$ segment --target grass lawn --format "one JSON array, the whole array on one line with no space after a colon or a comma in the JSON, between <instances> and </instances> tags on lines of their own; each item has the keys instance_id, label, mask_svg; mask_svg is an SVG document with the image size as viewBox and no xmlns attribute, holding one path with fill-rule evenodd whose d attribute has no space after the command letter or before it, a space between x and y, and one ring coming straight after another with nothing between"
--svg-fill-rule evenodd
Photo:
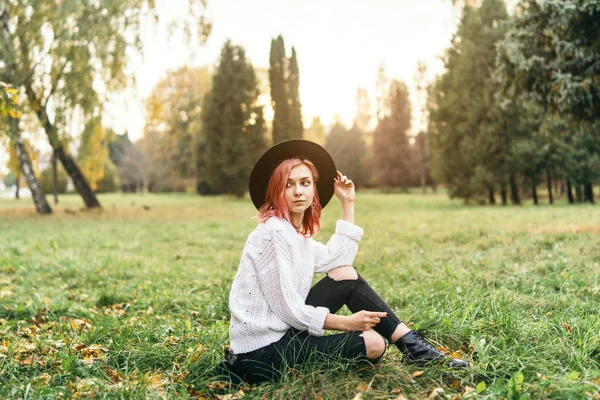
<instances>
[{"instance_id":1,"label":"grass lawn","mask_svg":"<svg viewBox=\"0 0 600 400\"><path fill-rule=\"evenodd\" d=\"M246 237L256 224L250 200L186 195L102 195L103 212L80 212L81 202L77 196L63 196L52 217L36 216L29 198L20 201L0 199L0 398L92 397L107 398L215 397L274 398L424 398L439 392L439 398L541 399L600 398L600 206L567 204L513 207L465 206L460 202L448 200L444 195L358 193L356 222L366 230L354 265L405 322L425 331L433 342L472 362L473 368L459 372L442 367L415 367L403 363L397 349L389 348L381 364L360 368L340 362L291 370L280 383L230 389L212 381L206 372L222 358L223 347L228 343L228 294ZM327 242L341 209L335 200L323 211L323 230L316 239Z\"/></svg>"}]
</instances>

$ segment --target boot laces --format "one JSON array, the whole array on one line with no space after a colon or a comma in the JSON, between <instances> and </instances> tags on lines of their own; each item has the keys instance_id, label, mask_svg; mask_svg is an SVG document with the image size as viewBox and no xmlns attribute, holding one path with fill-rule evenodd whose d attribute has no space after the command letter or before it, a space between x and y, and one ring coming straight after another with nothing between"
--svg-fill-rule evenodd
<instances>
[{"instance_id":1,"label":"boot laces","mask_svg":"<svg viewBox=\"0 0 600 400\"><path fill-rule=\"evenodd\" d=\"M425 340L425 331L417 330L413 330L414 333L416 338L424 345L433 350L437 350L436 351L438 350L430 344Z\"/></svg>"}]
</instances>

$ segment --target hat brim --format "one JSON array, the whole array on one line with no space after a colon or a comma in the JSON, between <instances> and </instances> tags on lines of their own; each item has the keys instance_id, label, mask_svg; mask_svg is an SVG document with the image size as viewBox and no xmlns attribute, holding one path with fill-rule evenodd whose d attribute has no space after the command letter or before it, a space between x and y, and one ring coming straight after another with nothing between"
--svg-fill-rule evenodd
<instances>
[{"instance_id":1,"label":"hat brim","mask_svg":"<svg viewBox=\"0 0 600 400\"><path fill-rule=\"evenodd\" d=\"M260 209L264 204L270 178L276 167L283 161L297 157L308 159L314 164L319 174L317 185L320 203L323 209L328 204L334 193L334 180L337 175L337 170L334 162L331 156L323 147L316 143L310 141L298 139L293 139L278 143L267 150L255 164L250 175L249 184L249 190L252 201L256 208Z\"/></svg>"}]
</instances>

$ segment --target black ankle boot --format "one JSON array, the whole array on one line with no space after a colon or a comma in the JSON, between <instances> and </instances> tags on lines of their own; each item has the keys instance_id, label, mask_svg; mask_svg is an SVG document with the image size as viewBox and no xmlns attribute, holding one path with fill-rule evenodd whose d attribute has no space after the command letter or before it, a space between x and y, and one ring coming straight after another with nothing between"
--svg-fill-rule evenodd
<instances>
[{"instance_id":1,"label":"black ankle boot","mask_svg":"<svg viewBox=\"0 0 600 400\"><path fill-rule=\"evenodd\" d=\"M421 334L413 330L411 330L395 342L394 343L404 355L409 362L420 365L439 362L449 359L445 354L427 343ZM470 366L466 361L459 359L451 359L449 365L450 367L461 368Z\"/></svg>"}]
</instances>

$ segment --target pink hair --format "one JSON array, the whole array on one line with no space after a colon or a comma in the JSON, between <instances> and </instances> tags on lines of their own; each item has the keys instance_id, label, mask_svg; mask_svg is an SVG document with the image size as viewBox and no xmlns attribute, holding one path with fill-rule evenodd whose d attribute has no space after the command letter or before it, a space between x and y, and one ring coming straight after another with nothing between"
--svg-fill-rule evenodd
<instances>
[{"instance_id":1,"label":"pink hair","mask_svg":"<svg viewBox=\"0 0 600 400\"><path fill-rule=\"evenodd\" d=\"M318 192L316 184L318 180L318 171L312 162L307 159L295 158L285 160L278 165L273 172L270 178L265 198L265 202L259 210L259 219L262 224L272 217L276 217L287 220L290 223L305 237L313 237L320 231L320 218L322 208L320 204ZM313 176L314 196L312 205L305 211L301 227L296 226L292 220L290 214L284 194L288 178L293 168L302 164L306 165L310 170Z\"/></svg>"}]
</instances>

